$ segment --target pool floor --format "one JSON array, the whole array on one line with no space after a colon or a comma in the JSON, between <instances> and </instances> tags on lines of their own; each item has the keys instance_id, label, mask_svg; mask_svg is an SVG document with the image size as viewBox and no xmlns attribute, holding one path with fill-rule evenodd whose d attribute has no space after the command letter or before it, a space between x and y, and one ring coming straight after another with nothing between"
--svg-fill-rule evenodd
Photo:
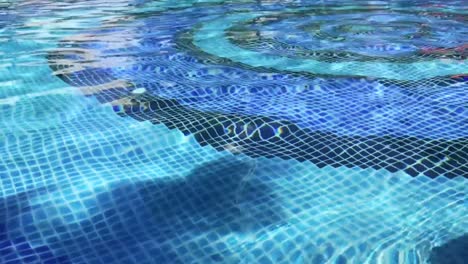
<instances>
[{"instance_id":1,"label":"pool floor","mask_svg":"<svg viewBox=\"0 0 468 264\"><path fill-rule=\"evenodd\" d=\"M459 1L417 3L405 1L384 1L375 3L335 1L163 1L31 1L0 2L0 263L6 263L424 263L466 263L468 222L467 193L468 164L468 84L466 74L467 16ZM387 43L362 43L385 35ZM437 52L427 45L440 42ZM394 39L390 37L395 29L401 30ZM399 40L412 35L412 41Z\"/></svg>"}]
</instances>

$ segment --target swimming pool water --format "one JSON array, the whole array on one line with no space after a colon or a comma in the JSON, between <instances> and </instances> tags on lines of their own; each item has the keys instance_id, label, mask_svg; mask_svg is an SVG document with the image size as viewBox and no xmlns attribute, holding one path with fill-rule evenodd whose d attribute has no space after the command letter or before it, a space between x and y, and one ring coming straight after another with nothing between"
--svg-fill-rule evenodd
<instances>
[{"instance_id":1,"label":"swimming pool water","mask_svg":"<svg viewBox=\"0 0 468 264\"><path fill-rule=\"evenodd\" d=\"M467 204L468 144L467 13L463 1L168 1L97 0L87 1L28 1L0 2L0 263L466 263L468 223Z\"/></svg>"}]
</instances>

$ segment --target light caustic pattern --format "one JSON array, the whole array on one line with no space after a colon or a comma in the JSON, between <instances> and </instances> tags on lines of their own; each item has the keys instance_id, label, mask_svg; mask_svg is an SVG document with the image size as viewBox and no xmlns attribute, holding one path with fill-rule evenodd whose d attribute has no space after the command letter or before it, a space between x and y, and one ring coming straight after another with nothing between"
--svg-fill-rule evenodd
<instances>
[{"instance_id":1,"label":"light caustic pattern","mask_svg":"<svg viewBox=\"0 0 468 264\"><path fill-rule=\"evenodd\" d=\"M427 2L303 1L91 1L11 1L0 5L0 263L454 263L464 263L468 226L466 202L468 167L467 16L462 1Z\"/></svg>"}]
</instances>

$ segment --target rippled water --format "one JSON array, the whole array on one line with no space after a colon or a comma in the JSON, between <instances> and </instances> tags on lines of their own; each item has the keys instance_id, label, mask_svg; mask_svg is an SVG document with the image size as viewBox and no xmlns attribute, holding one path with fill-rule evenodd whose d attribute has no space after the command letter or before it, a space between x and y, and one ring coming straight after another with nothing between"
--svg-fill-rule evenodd
<instances>
[{"instance_id":1,"label":"rippled water","mask_svg":"<svg viewBox=\"0 0 468 264\"><path fill-rule=\"evenodd\" d=\"M177 1L112 0L72 1L18 1L0 1L0 263L464 263L467 248L468 106L468 14L463 1Z\"/></svg>"}]
</instances>

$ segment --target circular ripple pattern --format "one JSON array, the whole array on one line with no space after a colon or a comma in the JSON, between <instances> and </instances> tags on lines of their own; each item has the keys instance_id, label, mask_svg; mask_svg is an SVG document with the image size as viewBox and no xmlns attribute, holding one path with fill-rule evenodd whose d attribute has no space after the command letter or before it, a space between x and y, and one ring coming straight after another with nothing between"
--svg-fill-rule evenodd
<instances>
[{"instance_id":1,"label":"circular ripple pattern","mask_svg":"<svg viewBox=\"0 0 468 264\"><path fill-rule=\"evenodd\" d=\"M462 60L466 58L466 45L463 34L467 34L463 16L454 14L447 14L446 17L438 18L439 13L429 12L419 12L410 13L410 10L399 10L400 13L375 8L366 10L336 10L332 15L321 9L316 9L300 12L280 13L260 16L232 27L228 32L231 41L239 46L260 52L285 56L305 58L312 58L329 62L356 60L364 61L411 62L421 60L444 59L442 58Z\"/></svg>"},{"instance_id":2,"label":"circular ripple pattern","mask_svg":"<svg viewBox=\"0 0 468 264\"><path fill-rule=\"evenodd\" d=\"M251 156L276 157L312 162L320 167L329 165L404 171L414 176L422 174L432 177L443 175L447 177L468 176L468 134L466 56L466 16L451 8L418 6L406 7L384 5L339 7L335 6L297 6L285 4L239 4L226 3L197 5L144 15L134 14L121 21L65 39L49 56L50 65L61 78L104 103L110 103L119 114L163 124L194 136L200 144Z\"/></svg>"}]
</instances>

